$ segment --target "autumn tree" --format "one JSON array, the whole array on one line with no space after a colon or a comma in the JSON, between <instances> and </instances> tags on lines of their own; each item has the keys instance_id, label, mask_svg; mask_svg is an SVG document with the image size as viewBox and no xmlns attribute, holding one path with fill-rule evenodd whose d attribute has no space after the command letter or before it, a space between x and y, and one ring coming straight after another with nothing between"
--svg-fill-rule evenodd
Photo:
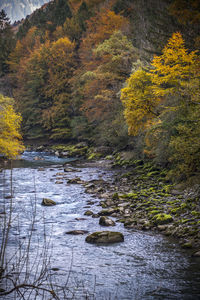
<instances>
[{"instance_id":1,"label":"autumn tree","mask_svg":"<svg viewBox=\"0 0 200 300\"><path fill-rule=\"evenodd\" d=\"M91 13L86 3L86 2L83 1L80 5L78 9L74 11L74 13L72 17L71 18L67 18L64 24L63 25L63 33L69 37L71 41L77 41L75 42L79 45L80 44L80 40L83 33L86 29L86 20L88 20L91 15Z\"/></svg>"},{"instance_id":2,"label":"autumn tree","mask_svg":"<svg viewBox=\"0 0 200 300\"><path fill-rule=\"evenodd\" d=\"M83 36L82 42L80 48L80 55L82 62L86 67L89 71L91 65L91 69L92 67L92 52L95 47L96 47L105 40L109 38L114 32L120 30L123 32L127 30L128 26L128 20L122 16L118 15L117 15L112 11L108 9L102 9L101 11L97 13L94 17L90 18L87 22L87 28L86 33L84 38Z\"/></svg>"},{"instance_id":3,"label":"autumn tree","mask_svg":"<svg viewBox=\"0 0 200 300\"><path fill-rule=\"evenodd\" d=\"M153 69L148 71L140 70L131 75L126 87L122 90L121 99L125 107L125 115L129 128L129 133L133 135L137 135L139 131L145 131L147 148L145 152L154 156L158 163L167 163L171 162L179 171L184 169L187 174L191 173L192 167L190 167L195 165L194 161L198 159L199 144L196 139L199 125L197 115L198 115L200 99L199 98L199 69L199 57L195 51L189 52L184 45L184 41L180 33L174 33L163 50L162 55L154 57L152 64ZM194 142L190 147L184 142L187 136L189 141L194 137ZM185 144L184 155L181 151L181 144ZM196 114L193 113L196 109Z\"/></svg>"},{"instance_id":4,"label":"autumn tree","mask_svg":"<svg viewBox=\"0 0 200 300\"><path fill-rule=\"evenodd\" d=\"M160 98L155 96L152 86L151 74L145 71L140 68L134 73L130 77L127 81L126 87L122 89L121 94L121 99L123 104L125 108L124 113L125 118L128 125L128 130L130 135L136 135L142 130L149 127L151 123L150 121L154 119L158 114L158 106L161 100Z\"/></svg>"},{"instance_id":5,"label":"autumn tree","mask_svg":"<svg viewBox=\"0 0 200 300\"><path fill-rule=\"evenodd\" d=\"M0 153L4 155L9 158L15 158L18 154L24 150L23 144L22 144L21 140L21 136L19 132L20 128L21 118L21 116L14 111L13 104L13 99L4 96L0 94Z\"/></svg>"},{"instance_id":6,"label":"autumn tree","mask_svg":"<svg viewBox=\"0 0 200 300\"><path fill-rule=\"evenodd\" d=\"M199 64L199 60L196 51L189 52L184 45L184 41L180 33L174 33L163 50L163 54L160 56L155 56L151 65L155 68L152 71L152 81L154 84L154 93L158 95L176 95L181 97L184 101L184 103L191 101L191 95L189 86L194 85L198 77L197 71L197 67Z\"/></svg>"},{"instance_id":7,"label":"autumn tree","mask_svg":"<svg viewBox=\"0 0 200 300\"><path fill-rule=\"evenodd\" d=\"M33 50L26 59L21 60L17 74L17 87L14 92L18 103L19 110L22 111L23 119L23 127L27 137L38 138L41 136L49 135L53 138L65 138L69 136L70 132L69 127L70 101L70 91L71 87L70 82L70 78L72 77L75 65L74 52L75 43L70 42L68 38L61 38L54 42L47 41L38 48Z\"/></svg>"},{"instance_id":8,"label":"autumn tree","mask_svg":"<svg viewBox=\"0 0 200 300\"><path fill-rule=\"evenodd\" d=\"M48 129L51 125L52 133L51 138L56 139L62 139L70 137L70 131L69 127L70 123L71 103L71 84L70 79L72 78L75 68L76 64L75 59L75 43L71 42L67 37L61 38L55 42L52 43L50 50L50 56L48 62L48 79L44 88L43 91L47 99L52 99L53 106L48 110L44 110L43 116L45 125Z\"/></svg>"},{"instance_id":9,"label":"autumn tree","mask_svg":"<svg viewBox=\"0 0 200 300\"><path fill-rule=\"evenodd\" d=\"M8 58L7 64L8 62L10 72L16 74L14 73L18 72L20 65L22 65L24 60L28 57L34 49L39 48L41 44L39 38L37 34L38 29L34 26L35 27L30 28L25 37L20 40L18 40L15 47L11 52Z\"/></svg>"},{"instance_id":10,"label":"autumn tree","mask_svg":"<svg viewBox=\"0 0 200 300\"><path fill-rule=\"evenodd\" d=\"M174 0L170 6L170 12L176 16L181 23L187 23L187 22L196 24L195 23L199 24L200 20L200 4L198 0Z\"/></svg>"},{"instance_id":11,"label":"autumn tree","mask_svg":"<svg viewBox=\"0 0 200 300\"><path fill-rule=\"evenodd\" d=\"M92 71L88 71L81 76L85 84L84 95L85 100L81 108L84 112L90 122L96 124L96 132L100 128L98 133L102 140L111 140L110 136L116 137L122 134L123 123L121 116L122 114L122 109L119 97L119 93L122 83L127 77L130 74L132 62L136 59L137 53L132 44L122 32L119 31L112 33L111 37L100 44L93 50L93 55L94 63L96 60L96 69ZM122 135L126 135L125 130Z\"/></svg>"}]
</instances>

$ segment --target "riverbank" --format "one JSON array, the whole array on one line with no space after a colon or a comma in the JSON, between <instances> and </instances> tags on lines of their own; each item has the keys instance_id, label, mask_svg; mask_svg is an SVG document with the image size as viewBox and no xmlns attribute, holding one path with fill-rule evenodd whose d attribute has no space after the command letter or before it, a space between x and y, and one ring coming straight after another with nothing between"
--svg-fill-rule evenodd
<instances>
[{"instance_id":1,"label":"riverbank","mask_svg":"<svg viewBox=\"0 0 200 300\"><path fill-rule=\"evenodd\" d=\"M199 186L193 186L192 188L182 189L182 184L174 185L165 179L165 171L160 170L149 163L145 163L142 161L136 161L134 166L129 166L127 169L121 168L116 169L116 175L112 184L110 184L100 181L90 186L86 186L86 192L93 194L102 199L101 203L102 209L99 215L115 217L117 221L123 223L126 228L130 228L144 230L154 230L168 236L172 236L178 239L181 246L186 249L194 249L195 255L200 255L200 204L198 194L199 190ZM115 163L110 161L108 166L108 161L105 160L105 166L103 160L94 163L94 165L116 168Z\"/></svg>"},{"instance_id":2,"label":"riverbank","mask_svg":"<svg viewBox=\"0 0 200 300\"><path fill-rule=\"evenodd\" d=\"M99 148L105 152L96 150L92 153L90 148L90 155L86 156L86 148L82 149L79 145L77 149L72 147L72 153L80 150L84 160L79 161L79 165L93 167L111 168L116 170L115 177L111 184L100 180L92 183L85 181L86 192L94 195L102 199L101 203L102 211L98 214L116 218L117 222L123 223L126 228L130 228L142 230L151 230L159 232L167 236L172 236L178 240L182 248L187 249L193 249L194 256L200 256L200 192L199 183L188 187L184 183L174 184L165 178L167 171L154 165L149 161L145 162L142 160L126 159L131 155L128 153L118 153L114 155L105 155L106 149ZM81 181L75 179L73 183L78 183ZM95 213L90 215L98 217Z\"/></svg>"},{"instance_id":3,"label":"riverbank","mask_svg":"<svg viewBox=\"0 0 200 300\"><path fill-rule=\"evenodd\" d=\"M135 160L131 152L124 152L112 154L110 148L106 147L92 148L88 147L86 143L80 143L76 145L54 145L50 147L42 146L37 146L35 150L44 151L48 151L60 157L74 157L78 160L72 164L77 166L88 167L98 167L115 170L115 175L110 182L99 180L92 182L83 182L79 178L75 178L69 183L81 184L85 186L85 191L101 199L100 204L103 210L98 214L89 213L92 217L109 216L114 217L117 222L123 223L126 228L145 230L152 230L170 236L177 238L182 248L191 249L195 256L200 256L200 189L198 184L189 187L183 184L174 184L166 178L167 170L162 169L154 165L151 161ZM66 165L63 169L67 172Z\"/></svg>"}]
</instances>

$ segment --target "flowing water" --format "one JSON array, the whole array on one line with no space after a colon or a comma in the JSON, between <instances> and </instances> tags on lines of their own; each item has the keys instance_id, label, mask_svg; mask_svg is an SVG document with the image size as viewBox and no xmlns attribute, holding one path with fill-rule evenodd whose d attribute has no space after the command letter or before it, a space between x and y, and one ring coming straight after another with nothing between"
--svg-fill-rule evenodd
<instances>
[{"instance_id":1,"label":"flowing water","mask_svg":"<svg viewBox=\"0 0 200 300\"><path fill-rule=\"evenodd\" d=\"M67 179L79 177L83 180L88 181L101 178L108 182L112 180L114 172L101 168L75 167L75 172L66 172L63 180L63 164L66 160L41 153L25 152L21 160L15 163L13 167L13 221L8 246L8 257L12 255L20 243L22 249L27 245L26 241L31 234L31 242L29 248L29 263L26 271L33 274L37 273L40 264L45 262L45 266L51 270L52 281L60 285L66 284L68 292L65 297L62 293L61 299L105 299L132 300L177 299L194 300L200 299L200 259L191 257L191 253L181 249L175 241L152 232L143 232L124 228L122 224L118 224L110 230L123 232L125 239L124 243L119 243L107 246L89 244L85 242L86 235L66 235L67 231L79 229L91 232L107 229L101 227L98 223L98 219L84 216L84 212L89 209L96 213L102 208L98 205L99 199L85 192L84 186L76 184L67 184ZM0 173L1 179L1 193L6 196L10 194L10 172L8 168L4 174ZM41 205L42 198L49 198L57 202L57 206L45 207ZM41 249L49 248L49 252L42 258ZM36 299L43 299L39 296L35 298L30 296L29 300ZM4 299L14 299L11 294ZM36 156L43 160L33 160ZM18 260L23 261L22 253ZM47 260L50 255L51 263ZM49 295L46 299L52 299Z\"/></svg>"}]
</instances>

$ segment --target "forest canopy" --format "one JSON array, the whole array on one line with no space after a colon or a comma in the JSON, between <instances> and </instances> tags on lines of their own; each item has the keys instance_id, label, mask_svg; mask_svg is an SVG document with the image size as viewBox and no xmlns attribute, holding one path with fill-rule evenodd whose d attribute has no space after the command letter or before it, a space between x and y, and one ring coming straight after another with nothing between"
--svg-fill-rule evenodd
<instances>
[{"instance_id":1,"label":"forest canopy","mask_svg":"<svg viewBox=\"0 0 200 300\"><path fill-rule=\"evenodd\" d=\"M50 142L63 143L67 142L84 141L91 145L102 145L117 149L131 148L139 158L151 159L158 164L169 167L178 174L184 173L186 176L199 171L198 163L200 150L199 137L199 69L198 34L196 30L199 23L197 1L191 1L191 8L186 4L184 8L178 0L159 11L156 7L146 14L146 10L141 11L128 0L95 0L91 1L75 0L55 0L35 12L20 25L17 35L11 33L9 22L4 14L1 17L5 26L1 25L0 45L5 53L1 71L10 84L15 103L16 110L20 112L22 117L22 132L25 140L36 140L41 138ZM163 31L163 27L156 28L154 20L159 13L161 23L166 25L166 13L169 27ZM12 44L7 51L3 43L5 35ZM139 24L147 18L147 23ZM190 34L187 34L188 25Z\"/></svg>"}]
</instances>

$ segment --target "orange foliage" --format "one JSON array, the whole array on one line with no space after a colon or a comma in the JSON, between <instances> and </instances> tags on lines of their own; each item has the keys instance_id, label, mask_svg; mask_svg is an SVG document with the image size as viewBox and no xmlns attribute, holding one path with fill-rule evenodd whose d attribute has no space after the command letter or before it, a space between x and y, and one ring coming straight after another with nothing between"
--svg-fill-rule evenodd
<instances>
[{"instance_id":1,"label":"orange foliage","mask_svg":"<svg viewBox=\"0 0 200 300\"><path fill-rule=\"evenodd\" d=\"M18 70L21 58L23 60L30 55L33 50L40 47L39 35L38 37L37 34L37 27L34 26L29 30L27 34L22 40L18 40L15 48L10 55L8 63L10 66L10 70L14 72L15 72Z\"/></svg>"},{"instance_id":2,"label":"orange foliage","mask_svg":"<svg viewBox=\"0 0 200 300\"><path fill-rule=\"evenodd\" d=\"M85 38L82 39L82 42L80 48L80 56L82 60L83 63L87 64L87 69L90 69L89 66L91 62L92 49L101 43L106 39L107 39L116 31L121 30L122 32L126 30L128 26L128 20L122 16L118 15L117 15L112 11L108 9L103 9L94 17L87 21L87 29Z\"/></svg>"},{"instance_id":3,"label":"orange foliage","mask_svg":"<svg viewBox=\"0 0 200 300\"><path fill-rule=\"evenodd\" d=\"M188 22L191 23L198 24L200 21L200 4L199 0L174 0L170 7L170 12L178 18L179 22L184 24Z\"/></svg>"}]
</instances>

